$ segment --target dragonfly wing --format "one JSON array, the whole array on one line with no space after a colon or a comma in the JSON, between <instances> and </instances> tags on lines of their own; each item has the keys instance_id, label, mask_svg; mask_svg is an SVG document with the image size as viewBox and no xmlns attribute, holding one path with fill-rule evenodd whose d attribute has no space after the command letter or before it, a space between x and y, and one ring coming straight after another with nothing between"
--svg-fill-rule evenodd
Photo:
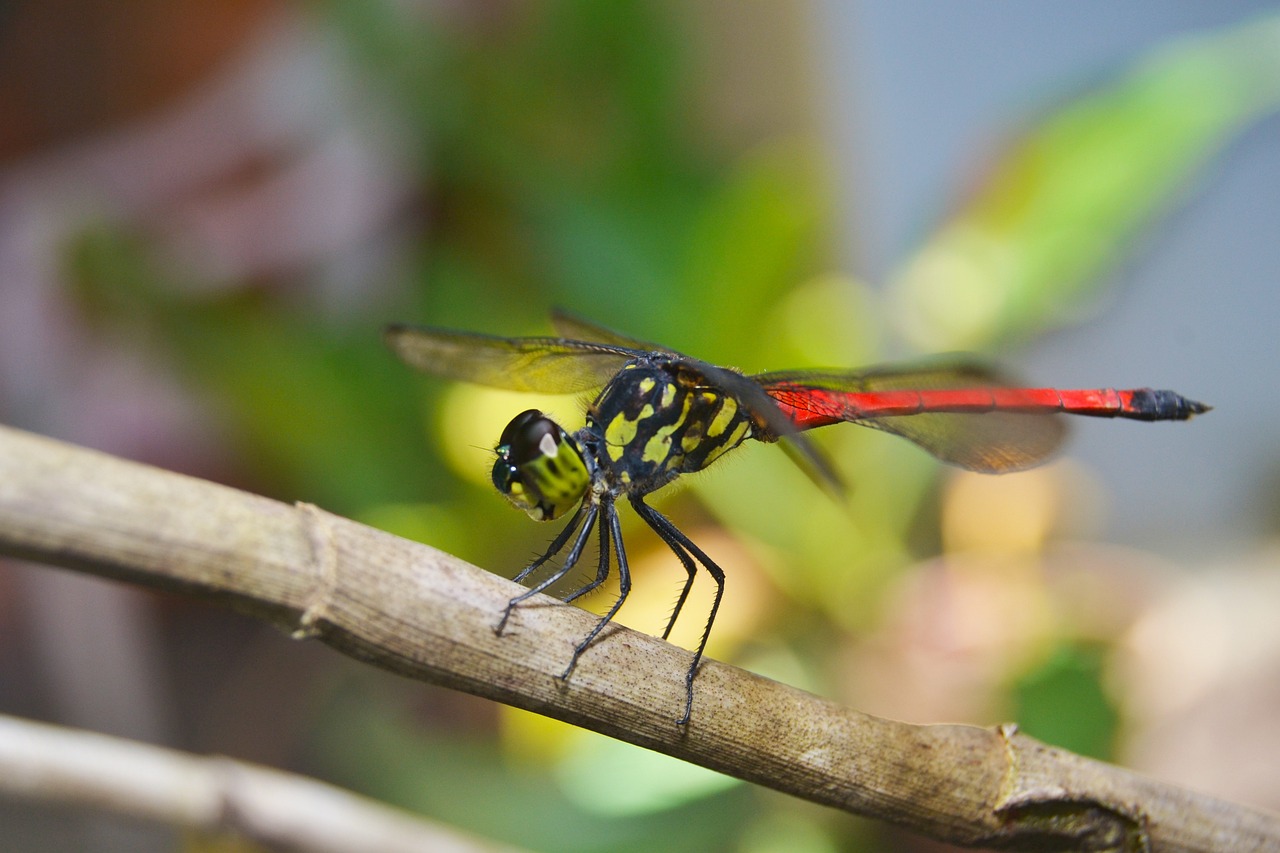
<instances>
[{"instance_id":1,"label":"dragonfly wing","mask_svg":"<svg viewBox=\"0 0 1280 853\"><path fill-rule=\"evenodd\" d=\"M509 390L546 393L572 393L590 390L606 384L626 362L642 354L629 348L608 344L547 337L508 338L427 327L393 324L386 328L384 337L389 347L402 361L421 371L445 377Z\"/></svg>"},{"instance_id":2,"label":"dragonfly wing","mask_svg":"<svg viewBox=\"0 0 1280 853\"><path fill-rule=\"evenodd\" d=\"M680 353L664 346L636 339L595 323L565 309L554 307L551 312L551 321L554 328L565 338L603 343L609 345L647 352L662 352L687 358Z\"/></svg>"},{"instance_id":3,"label":"dragonfly wing","mask_svg":"<svg viewBox=\"0 0 1280 853\"><path fill-rule=\"evenodd\" d=\"M904 437L943 461L970 470L983 473L1005 473L1023 470L1042 464L1061 446L1066 434L1066 426L1061 416L1040 414L990 412L981 414L932 413L861 420L857 423Z\"/></svg>"},{"instance_id":4,"label":"dragonfly wing","mask_svg":"<svg viewBox=\"0 0 1280 853\"><path fill-rule=\"evenodd\" d=\"M839 369L812 369L769 372L749 377L767 390L777 386L809 387L822 391L853 393L926 389L944 389L998 387L1012 387L1018 384L1009 376L982 362L954 356L939 356L904 365L900 364L864 368L854 371Z\"/></svg>"},{"instance_id":5,"label":"dragonfly wing","mask_svg":"<svg viewBox=\"0 0 1280 853\"><path fill-rule=\"evenodd\" d=\"M797 431L781 436L779 445L786 454L809 478L816 485L837 499L842 498L848 491L847 486L830 460L813 442Z\"/></svg>"},{"instance_id":6,"label":"dragonfly wing","mask_svg":"<svg viewBox=\"0 0 1280 853\"><path fill-rule=\"evenodd\" d=\"M1054 453L1065 438L1066 426L1061 417L1053 414L994 411L980 413L924 412L907 415L873 416L859 411L856 401L859 394L894 391L1009 387L1015 383L986 365L970 361L938 360L906 368L878 368L857 372L825 371L797 371L762 374L752 378L778 400L782 411L803 429L844 420L905 437L946 463L985 473L1003 473L1035 467Z\"/></svg>"}]
</instances>

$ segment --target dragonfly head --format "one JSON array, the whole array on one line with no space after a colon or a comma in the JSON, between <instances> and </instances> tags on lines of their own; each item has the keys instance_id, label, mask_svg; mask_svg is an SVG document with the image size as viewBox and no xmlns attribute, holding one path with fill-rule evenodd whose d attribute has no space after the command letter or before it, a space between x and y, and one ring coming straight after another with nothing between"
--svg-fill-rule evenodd
<instances>
[{"instance_id":1,"label":"dragonfly head","mask_svg":"<svg viewBox=\"0 0 1280 853\"><path fill-rule=\"evenodd\" d=\"M557 518L580 502L590 483L590 474L581 450L573 437L540 411L531 409L518 414L504 429L496 449L498 457L493 469L492 477L495 487L513 503L536 520L547 521Z\"/></svg>"}]
</instances>

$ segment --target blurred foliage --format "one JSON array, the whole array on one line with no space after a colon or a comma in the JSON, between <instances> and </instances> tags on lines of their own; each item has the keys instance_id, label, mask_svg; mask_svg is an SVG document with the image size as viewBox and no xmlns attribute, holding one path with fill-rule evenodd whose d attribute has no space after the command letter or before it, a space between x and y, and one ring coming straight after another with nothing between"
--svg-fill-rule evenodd
<instances>
[{"instance_id":1,"label":"blurred foliage","mask_svg":"<svg viewBox=\"0 0 1280 853\"><path fill-rule=\"evenodd\" d=\"M1185 190L1199 169L1250 124L1280 107L1280 18L1272 16L1221 32L1182 38L1157 49L1112 81L1061 105L1035 123L1008 147L954 217L906 264L894 283L901 328L917 345L929 349L972 349L996 340L1024 338L1087 315L1117 262L1131 249L1134 239Z\"/></svg>"},{"instance_id":2,"label":"blurred foliage","mask_svg":"<svg viewBox=\"0 0 1280 853\"><path fill-rule=\"evenodd\" d=\"M421 321L504 334L545 332L546 307L558 303L627 333L750 370L868 362L881 351L880 329L897 324L923 345L949 347L1031 336L1087 310L1123 251L1206 159L1280 97L1279 53L1257 48L1275 39L1278 19L1170 45L1037 121L998 161L974 194L905 267L887 298L832 271L830 175L811 140L776 139L742 152L713 151L703 143L689 59L699 45L661 6L639 2L514 4L484 11L441 6L429 15L403 3L329 0L313 8L337 31L359 71L392 100L416 143L422 233L392 299L334 317L307 301L305 283L245 282L200 289L197 271L175 269L149 248L148 236L109 224L82 235L71 255L78 307L93 326L174 365L244 463L228 476L276 497L311 501L448 549L480 565L513 574L551 535L505 506L484 481L491 443L520 402L413 376L385 352L377 335L385 320ZM796 823L794 806L763 792L564 727L503 711L501 732L428 725L396 710L405 698L335 688L317 724L319 762L342 782L477 832L541 850L877 849L862 825L835 815ZM745 449L671 498L667 509L732 575L714 653L831 695L842 691L845 644L874 630L896 582L917 556L936 548L937 512L936 465L904 441L848 428L818 436L854 489L843 505L818 492L774 447ZM1098 686L1102 654L1073 649L1030 662L1031 673L996 673L990 691L1013 684L1009 698L1032 734L1090 754L1107 755L1117 716ZM679 569L658 541L627 518L628 547L640 575L649 561L661 565L672 596ZM638 591L624 621L653 631L671 602ZM718 542L707 514L736 535Z\"/></svg>"},{"instance_id":3,"label":"blurred foliage","mask_svg":"<svg viewBox=\"0 0 1280 853\"><path fill-rule=\"evenodd\" d=\"M107 229L85 232L69 258L83 317L129 345L150 347L157 362L170 362L193 379L198 395L216 398L215 411L252 470L253 486L284 500L308 499L349 514L388 500L422 498L440 478L438 466L418 451L417 407L404 390L402 373L375 344L377 328L370 323L337 324L250 290L220 291L206 298L194 297L173 281L180 271L158 268L139 241Z\"/></svg>"},{"instance_id":4,"label":"blurred foliage","mask_svg":"<svg viewBox=\"0 0 1280 853\"><path fill-rule=\"evenodd\" d=\"M1034 671L1024 674L1013 687L1014 717L1023 731L1037 738L1080 754L1104 760L1113 759L1115 735L1119 724L1119 712L1102 687L1105 658L1102 648L1082 646L1063 646L1057 650Z\"/></svg>"},{"instance_id":5,"label":"blurred foliage","mask_svg":"<svg viewBox=\"0 0 1280 853\"><path fill-rule=\"evenodd\" d=\"M325 763L343 770L344 782L383 800L419 812L445 816L452 824L480 835L534 850L579 851L726 850L753 809L751 792L743 785L668 802L659 808L619 810L584 794L583 788L550 783L544 764L514 760L482 733L453 732L424 727L390 709L402 706L393 696L372 704L363 692L345 692L326 711L319 730L328 733L318 752ZM629 753L619 765L595 767L588 787L607 793L628 788L634 780L629 772L640 750L612 742ZM660 769L677 778L685 769L679 762L665 761Z\"/></svg>"}]
</instances>

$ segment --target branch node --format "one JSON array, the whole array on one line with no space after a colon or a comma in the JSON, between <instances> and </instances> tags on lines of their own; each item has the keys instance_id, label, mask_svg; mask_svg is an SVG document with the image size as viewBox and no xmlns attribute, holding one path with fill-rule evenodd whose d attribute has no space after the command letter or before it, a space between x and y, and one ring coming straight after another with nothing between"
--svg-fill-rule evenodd
<instances>
[{"instance_id":1,"label":"branch node","mask_svg":"<svg viewBox=\"0 0 1280 853\"><path fill-rule=\"evenodd\" d=\"M1000 786L997 808L1002 808L1011 801L1016 787L1020 769L1019 754L1013 741L1019 730L1017 723L1011 722L999 724L996 728L996 732L999 737L1004 748L1006 759L1005 773Z\"/></svg>"},{"instance_id":2,"label":"branch node","mask_svg":"<svg viewBox=\"0 0 1280 853\"><path fill-rule=\"evenodd\" d=\"M1047 747L1019 735L1018 726L1012 722L995 727L1005 750L1006 766L994 811L1004 820L1003 839L1018 839L1017 849L1054 849L1088 851L1092 853L1151 853L1146 815L1138 808L1099 794L1089 786L1078 786L1061 768L1048 779L1041 778L1037 765Z\"/></svg>"},{"instance_id":3,"label":"branch node","mask_svg":"<svg viewBox=\"0 0 1280 853\"><path fill-rule=\"evenodd\" d=\"M291 638L300 640L313 638L319 635L319 623L327 615L328 607L337 584L338 560L329 515L314 504L299 501L295 503L307 538L311 558L310 563L316 578L316 584L299 619L298 627L291 633Z\"/></svg>"}]
</instances>

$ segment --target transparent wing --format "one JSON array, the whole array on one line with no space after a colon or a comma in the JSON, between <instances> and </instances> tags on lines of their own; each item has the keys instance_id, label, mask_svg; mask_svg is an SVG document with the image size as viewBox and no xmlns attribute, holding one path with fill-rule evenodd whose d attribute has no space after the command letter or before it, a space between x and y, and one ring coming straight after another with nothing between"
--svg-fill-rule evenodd
<instances>
[{"instance_id":1,"label":"transparent wing","mask_svg":"<svg viewBox=\"0 0 1280 853\"><path fill-rule=\"evenodd\" d=\"M983 414L935 413L861 420L857 423L901 436L913 442L944 462L981 473L1004 473L1022 470L1042 464L1061 446L1066 434L1066 426L1061 416L993 411Z\"/></svg>"},{"instance_id":2,"label":"transparent wing","mask_svg":"<svg viewBox=\"0 0 1280 853\"><path fill-rule=\"evenodd\" d=\"M394 324L385 328L384 339L391 350L405 363L419 370L444 377L510 390L546 393L573 393L591 390L605 385L625 363L643 353L629 348L609 344L548 337L508 338L436 328Z\"/></svg>"},{"instance_id":3,"label":"transparent wing","mask_svg":"<svg viewBox=\"0 0 1280 853\"><path fill-rule=\"evenodd\" d=\"M928 390L972 390L975 402L990 398L990 389L1011 387L1011 383L996 371L977 362L941 361L903 368L877 368L856 372L824 371L793 371L762 374L753 377L800 431L841 421L863 425L901 436L918 445L942 461L979 472L1000 473L1021 470L1041 463L1056 451L1067 434L1062 417L1053 413L995 409L981 412L928 411ZM879 393L921 391L922 410L909 414L879 414L875 411Z\"/></svg>"},{"instance_id":4,"label":"transparent wing","mask_svg":"<svg viewBox=\"0 0 1280 853\"><path fill-rule=\"evenodd\" d=\"M551 321L554 328L565 338L585 341L598 342L614 346L649 352L661 352L680 356L684 355L664 346L636 339L595 323L569 311L556 307L551 310Z\"/></svg>"}]
</instances>

